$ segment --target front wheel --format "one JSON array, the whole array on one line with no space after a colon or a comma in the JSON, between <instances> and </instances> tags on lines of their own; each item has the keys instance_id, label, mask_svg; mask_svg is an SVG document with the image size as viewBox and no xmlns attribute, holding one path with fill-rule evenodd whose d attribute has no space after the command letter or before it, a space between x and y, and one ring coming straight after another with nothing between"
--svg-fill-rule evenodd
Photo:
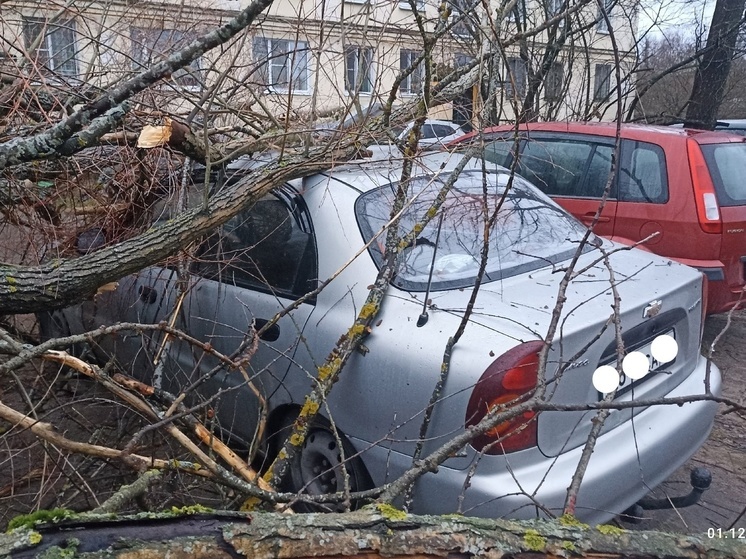
<instances>
[{"instance_id":1,"label":"front wheel","mask_svg":"<svg viewBox=\"0 0 746 559\"><path fill-rule=\"evenodd\" d=\"M349 492L356 492L372 488L373 484L364 464L352 445L343 433L334 430L329 421L317 415L310 426L304 442L289 465L289 472L283 484L285 491L317 495L345 492L345 472L349 480ZM272 451L273 457L277 454L291 432L296 415L291 414L284 417L280 427L273 437ZM345 503L333 503L321 504L299 503L293 507L299 512L316 512L321 511L342 512L346 510ZM352 502L352 508L357 508L362 503Z\"/></svg>"}]
</instances>

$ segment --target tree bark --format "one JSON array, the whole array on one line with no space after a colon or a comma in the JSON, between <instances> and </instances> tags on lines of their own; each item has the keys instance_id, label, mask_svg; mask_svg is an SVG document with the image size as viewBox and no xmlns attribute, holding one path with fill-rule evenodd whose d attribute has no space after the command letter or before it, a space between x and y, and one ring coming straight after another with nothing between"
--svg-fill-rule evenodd
<instances>
[{"instance_id":1,"label":"tree bark","mask_svg":"<svg viewBox=\"0 0 746 559\"><path fill-rule=\"evenodd\" d=\"M740 22L744 12L745 0L717 0L708 35L705 54L700 59L687 109L684 126L710 130L714 129L724 94L736 43Z\"/></svg>"},{"instance_id":2,"label":"tree bark","mask_svg":"<svg viewBox=\"0 0 746 559\"><path fill-rule=\"evenodd\" d=\"M183 249L226 221L275 187L287 181L329 168L336 162L350 158L358 149L347 145L345 149L335 150L322 148L308 155L289 156L250 172L242 180L210 197L206 205L184 213L133 238L104 249L74 259L56 260L37 266L22 267L0 264L0 314L35 312L63 307L92 296L100 286L159 262Z\"/></svg>"},{"instance_id":3,"label":"tree bark","mask_svg":"<svg viewBox=\"0 0 746 559\"><path fill-rule=\"evenodd\" d=\"M267 163L250 172L240 181L211 196L203 206L184 213L137 236L117 244L74 259L56 260L37 266L16 266L0 263L0 314L30 313L66 307L89 297L101 286L160 262L184 249L204 235L224 223L274 188L290 180L326 170L359 155L362 149L357 136L350 134L333 143L304 152L274 154ZM370 119L365 125L366 138L383 138L389 125L398 124L419 116L424 107L421 102L415 101L398 106L392 110L389 122L380 116ZM479 68L474 64L470 71L451 82L445 83L433 90L432 105L450 101L476 80ZM0 144L0 169L3 165L3 146L8 144Z\"/></svg>"},{"instance_id":4,"label":"tree bark","mask_svg":"<svg viewBox=\"0 0 746 559\"><path fill-rule=\"evenodd\" d=\"M62 557L159 559L163 557L202 559L335 557L370 558L380 557L421 559L443 557L454 559L473 557L501 558L582 557L602 558L734 559L746 557L746 544L743 540L629 531L610 526L588 527L570 518L553 522L492 520L454 516L411 516L388 506L343 514L301 514L289 516L271 513L201 513L187 516L168 514L111 519L107 516L81 517L31 529L21 528L0 536L0 558Z\"/></svg>"}]
</instances>

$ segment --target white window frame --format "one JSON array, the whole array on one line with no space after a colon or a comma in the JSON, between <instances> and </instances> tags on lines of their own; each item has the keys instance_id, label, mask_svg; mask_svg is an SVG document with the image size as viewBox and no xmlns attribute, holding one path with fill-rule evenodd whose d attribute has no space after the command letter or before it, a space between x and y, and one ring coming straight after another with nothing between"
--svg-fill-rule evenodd
<instances>
[{"instance_id":1,"label":"white window frame","mask_svg":"<svg viewBox=\"0 0 746 559\"><path fill-rule=\"evenodd\" d=\"M372 94L375 82L374 61L374 51L372 47L350 45L344 48L344 55L345 89L348 93L358 94ZM354 64L350 67L351 57L354 57ZM366 73L362 80L361 78L361 71Z\"/></svg>"},{"instance_id":2,"label":"white window frame","mask_svg":"<svg viewBox=\"0 0 746 559\"><path fill-rule=\"evenodd\" d=\"M254 55L257 62L261 64L262 81L270 92L286 93L291 90L295 93L307 94L311 91L309 47L307 41L298 41L271 37L255 36L254 41ZM258 43L262 44L263 52L257 53ZM264 56L264 61L260 58ZM281 74L286 74L285 78Z\"/></svg>"},{"instance_id":3,"label":"white window frame","mask_svg":"<svg viewBox=\"0 0 746 559\"><path fill-rule=\"evenodd\" d=\"M475 60L475 58L473 55L460 52L456 52L454 55L453 62L454 68L459 68L468 64Z\"/></svg>"},{"instance_id":4,"label":"white window frame","mask_svg":"<svg viewBox=\"0 0 746 559\"><path fill-rule=\"evenodd\" d=\"M150 66L155 62L165 59L173 52L177 45L181 47L186 46L190 42L186 32L171 28L130 26L130 35L132 58L133 64L136 70L142 70ZM177 70L170 78L173 84L186 90L199 90L202 85L200 59L197 59L184 68Z\"/></svg>"},{"instance_id":5,"label":"white window frame","mask_svg":"<svg viewBox=\"0 0 746 559\"><path fill-rule=\"evenodd\" d=\"M402 95L416 95L421 93L425 77L423 59L413 70L400 84L399 90ZM400 49L400 73L411 67L412 63L421 56L421 52L409 49ZM404 60L405 56L407 59L405 64Z\"/></svg>"},{"instance_id":6,"label":"white window frame","mask_svg":"<svg viewBox=\"0 0 746 559\"><path fill-rule=\"evenodd\" d=\"M407 11L412 11L412 8L409 2L405 1L399 1L398 4L399 9ZM423 11L425 8L425 0L417 0L416 4L418 11Z\"/></svg>"},{"instance_id":7,"label":"white window frame","mask_svg":"<svg viewBox=\"0 0 746 559\"><path fill-rule=\"evenodd\" d=\"M33 55L39 65L61 77L69 78L78 76L78 67L76 37L76 27L74 19L58 20L51 22L45 18L31 17L23 17L23 32L27 47L31 47L41 33L44 34L34 52L29 54ZM63 60L59 61L60 54L65 55L64 51L72 47L72 52ZM60 40L65 42L60 44Z\"/></svg>"},{"instance_id":8,"label":"white window frame","mask_svg":"<svg viewBox=\"0 0 746 559\"><path fill-rule=\"evenodd\" d=\"M518 24L519 22L525 24L528 13L526 5L527 0L517 0L514 6L511 10L508 15L508 19L514 23Z\"/></svg>"}]
</instances>

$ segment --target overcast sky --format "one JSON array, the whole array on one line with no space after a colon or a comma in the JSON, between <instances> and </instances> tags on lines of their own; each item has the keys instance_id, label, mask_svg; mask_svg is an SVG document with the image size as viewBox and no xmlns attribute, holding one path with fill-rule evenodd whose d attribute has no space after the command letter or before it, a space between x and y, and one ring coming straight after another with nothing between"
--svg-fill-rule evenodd
<instances>
[{"instance_id":1,"label":"overcast sky","mask_svg":"<svg viewBox=\"0 0 746 559\"><path fill-rule=\"evenodd\" d=\"M674 33L689 32L694 33L703 20L708 27L715 4L715 0L664 0L660 1L648 0L643 0L640 11L639 24L639 30L641 34L649 30L652 35L659 37Z\"/></svg>"}]
</instances>

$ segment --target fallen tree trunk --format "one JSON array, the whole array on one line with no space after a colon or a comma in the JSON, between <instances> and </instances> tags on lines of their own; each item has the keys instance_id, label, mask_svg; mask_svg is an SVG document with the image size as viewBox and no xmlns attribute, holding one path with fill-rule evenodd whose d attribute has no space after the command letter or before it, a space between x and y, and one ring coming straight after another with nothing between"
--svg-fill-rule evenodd
<instances>
[{"instance_id":1,"label":"fallen tree trunk","mask_svg":"<svg viewBox=\"0 0 746 559\"><path fill-rule=\"evenodd\" d=\"M249 557L254 559L271 558L344 557L369 559L378 557L423 559L441 557L454 559L472 557L506 558L581 557L613 559L683 558L737 559L746 557L746 541L624 530L610 526L588 527L573 520L543 521L488 520L455 516L412 516L385 506L377 510L372 509L343 514L302 514L290 516L271 513L218 513L146 515L116 519L106 516L79 517L32 528L21 528L0 536L0 558L62 557L159 559L163 557L200 559Z\"/></svg>"}]
</instances>

